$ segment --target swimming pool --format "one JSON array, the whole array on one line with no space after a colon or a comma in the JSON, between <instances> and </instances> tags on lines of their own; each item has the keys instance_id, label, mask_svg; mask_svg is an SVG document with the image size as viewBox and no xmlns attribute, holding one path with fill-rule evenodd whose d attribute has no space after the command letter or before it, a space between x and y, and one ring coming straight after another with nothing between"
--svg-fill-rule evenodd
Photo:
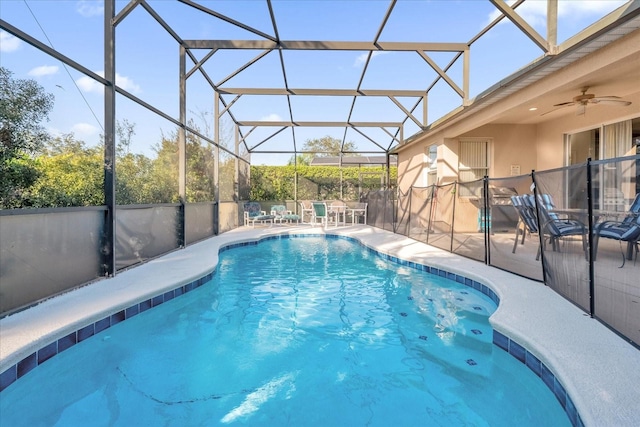
<instances>
[{"instance_id":1,"label":"swimming pool","mask_svg":"<svg viewBox=\"0 0 640 427\"><path fill-rule=\"evenodd\" d=\"M223 252L211 283L113 327L67 350L23 377L2 393L0 419L12 425L77 425L104 419L104 424L126 425L143 420L145 424L203 425L245 423L252 425L403 425L418 422L437 425L571 425L554 395L526 366L492 344L492 332L487 319L496 306L488 297L459 283L389 262L345 239L310 237L272 240Z\"/></svg>"}]
</instances>

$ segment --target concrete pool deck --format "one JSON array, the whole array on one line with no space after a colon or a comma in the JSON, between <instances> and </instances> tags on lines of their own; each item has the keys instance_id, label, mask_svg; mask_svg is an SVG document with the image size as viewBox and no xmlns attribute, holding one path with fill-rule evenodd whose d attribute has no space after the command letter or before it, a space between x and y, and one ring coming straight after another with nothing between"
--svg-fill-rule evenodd
<instances>
[{"instance_id":1,"label":"concrete pool deck","mask_svg":"<svg viewBox=\"0 0 640 427\"><path fill-rule=\"evenodd\" d=\"M400 235L364 225L322 228L301 226L243 227L189 246L118 274L114 278L104 279L45 301L31 308L0 319L0 374L45 346L83 327L164 292L194 281L212 272L217 264L219 249L230 244L254 241L277 234L333 234L352 237L371 249L401 259L444 269L487 285L500 299L500 305L490 319L493 328L524 347L548 367L564 387L576 407L585 426L640 426L640 351L543 284L441 250Z\"/></svg>"}]
</instances>

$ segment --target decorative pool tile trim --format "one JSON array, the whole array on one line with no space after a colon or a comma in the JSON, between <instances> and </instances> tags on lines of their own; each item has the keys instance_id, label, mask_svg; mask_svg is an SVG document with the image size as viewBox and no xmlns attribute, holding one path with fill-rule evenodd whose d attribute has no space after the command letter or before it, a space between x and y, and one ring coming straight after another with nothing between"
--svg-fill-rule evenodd
<instances>
[{"instance_id":1,"label":"decorative pool tile trim","mask_svg":"<svg viewBox=\"0 0 640 427\"><path fill-rule=\"evenodd\" d=\"M566 413L571 423L575 427L585 427L570 397L567 393L564 387L547 366L531 353L524 347L498 331L493 330L493 343L500 348L506 351L512 356L523 363L544 382L547 386L554 394Z\"/></svg>"},{"instance_id":2,"label":"decorative pool tile trim","mask_svg":"<svg viewBox=\"0 0 640 427\"><path fill-rule=\"evenodd\" d=\"M0 374L0 392L42 363L65 350L115 325L149 309L160 305L174 298L197 288L212 279L213 272L198 279L167 292L163 292L158 295L126 308L83 327L53 342L46 345L23 359Z\"/></svg>"},{"instance_id":3,"label":"decorative pool tile trim","mask_svg":"<svg viewBox=\"0 0 640 427\"><path fill-rule=\"evenodd\" d=\"M80 342L85 340L106 329L145 311L184 294L199 287L212 279L212 272L194 281L136 304L81 328L43 347L9 368L0 374L0 392L45 361ZM476 290L486 295L498 306L500 300L493 290L479 282L447 270L405 260L378 251L365 245L357 239L349 236L329 234L299 234L293 233L267 236L260 239L227 244L219 248L219 253L235 248L256 245L263 241L305 237L322 237L328 239L343 239L355 242L371 253L383 259L411 268L451 280ZM572 401L561 384L549 369L529 351L506 336L493 330L493 343L524 363L549 387L563 407L574 427L583 427L583 423Z\"/></svg>"}]
</instances>

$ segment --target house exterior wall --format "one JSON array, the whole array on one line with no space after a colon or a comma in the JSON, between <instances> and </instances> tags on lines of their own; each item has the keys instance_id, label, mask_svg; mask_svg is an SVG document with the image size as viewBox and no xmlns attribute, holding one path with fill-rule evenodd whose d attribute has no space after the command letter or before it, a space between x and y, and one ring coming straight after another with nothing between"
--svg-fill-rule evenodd
<instances>
[{"instance_id":1,"label":"house exterior wall","mask_svg":"<svg viewBox=\"0 0 640 427\"><path fill-rule=\"evenodd\" d=\"M398 151L398 162L405 168L399 168L398 186L405 191L413 185L424 185L423 174L419 169L419 165L424 165L424 156L431 144L438 144L438 183L446 183L457 179L457 143L461 137L487 137L493 141L490 177L507 177L511 175L511 165L520 165L520 174L526 174L533 170L546 170L564 166L566 162L564 135L583 131L624 120L640 117L640 29L632 33L561 69L522 90L476 112L456 117L436 131L416 136L407 147L401 147ZM603 106L588 105L584 115L564 114L554 119L537 124L526 124L533 121L522 117L510 124L502 114L510 109L526 105L535 106L536 97L569 87L575 87L577 95L582 84L596 87L608 68L622 68L633 70L631 80L615 82L624 94L624 99L633 102L628 106ZM554 108L550 105L537 105L540 110L533 113L537 116ZM597 93L601 95L612 95L617 93ZM560 114L552 112L549 117Z\"/></svg>"},{"instance_id":2,"label":"house exterior wall","mask_svg":"<svg viewBox=\"0 0 640 427\"><path fill-rule=\"evenodd\" d=\"M402 193L406 193L412 186L416 186L421 187L426 186L425 156L429 147L422 144L416 144L398 155L398 188Z\"/></svg>"},{"instance_id":3,"label":"house exterior wall","mask_svg":"<svg viewBox=\"0 0 640 427\"><path fill-rule=\"evenodd\" d=\"M537 153L536 146L537 130L535 125L518 125L490 124L475 129L460 136L460 138L479 137L486 137L492 140L490 169L489 176L494 177L507 177L511 175L511 166L519 166L520 174L525 174L536 168L537 162Z\"/></svg>"},{"instance_id":4,"label":"house exterior wall","mask_svg":"<svg viewBox=\"0 0 640 427\"><path fill-rule=\"evenodd\" d=\"M640 29L569 65L562 68L511 95L483 108L481 98L476 112L473 108L445 119L440 127L410 139L409 143L398 150L398 186L404 194L413 186L426 187L427 165L426 159L430 145L437 144L437 181L440 186L458 180L458 150L460 138L486 138L491 141L489 177L500 178L519 175L566 166L565 135L581 132L624 120L640 117ZM588 105L584 115L576 115L570 110L576 106L565 107L563 111L552 111L554 102L538 105L542 100L556 99L553 93L572 88L577 96L583 86L592 86L595 93L601 96L624 94L624 99L632 102L631 106L604 106ZM474 231L478 226L478 203L471 199L455 195L456 231L463 232ZM610 93L602 93L596 90L611 68L630 70L631 79L623 81L605 80L614 90ZM573 152L573 163L584 162L591 153ZM450 209L450 205L438 204L438 209ZM448 218L451 212L438 212L443 218ZM544 113L545 121L536 124ZM533 106L539 107L535 112L528 109Z\"/></svg>"}]
</instances>

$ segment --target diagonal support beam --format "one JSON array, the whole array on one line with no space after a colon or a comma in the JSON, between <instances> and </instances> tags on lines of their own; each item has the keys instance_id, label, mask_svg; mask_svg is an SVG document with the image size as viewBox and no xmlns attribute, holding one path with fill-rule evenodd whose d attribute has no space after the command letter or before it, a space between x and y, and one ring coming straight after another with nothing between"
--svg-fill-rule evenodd
<instances>
[{"instance_id":1,"label":"diagonal support beam","mask_svg":"<svg viewBox=\"0 0 640 427\"><path fill-rule=\"evenodd\" d=\"M198 61L191 70L189 70L186 74L186 78L188 79L191 75L202 67L206 61L212 57L215 52L217 52L217 49L213 49L205 55L202 60Z\"/></svg>"},{"instance_id":2,"label":"diagonal support beam","mask_svg":"<svg viewBox=\"0 0 640 427\"><path fill-rule=\"evenodd\" d=\"M460 97L464 98L465 94L446 73L446 72L441 69L427 54L422 51L416 52L444 79L453 90L457 92Z\"/></svg>"},{"instance_id":3,"label":"diagonal support beam","mask_svg":"<svg viewBox=\"0 0 640 427\"><path fill-rule=\"evenodd\" d=\"M493 5L498 9L537 45L546 53L550 51L548 42L532 27L524 20L508 5L502 0L490 0Z\"/></svg>"},{"instance_id":4,"label":"diagonal support beam","mask_svg":"<svg viewBox=\"0 0 640 427\"><path fill-rule=\"evenodd\" d=\"M379 147L381 150L386 151L383 147L371 138L356 127L355 126L351 126L352 129L367 139L375 145Z\"/></svg>"},{"instance_id":5,"label":"diagonal support beam","mask_svg":"<svg viewBox=\"0 0 640 427\"><path fill-rule=\"evenodd\" d=\"M262 52L255 57L251 60L239 68L237 69L228 76L226 77L217 84L216 83L217 88L252 65L261 59L269 53L271 52L271 50L267 50L263 52Z\"/></svg>"},{"instance_id":6,"label":"diagonal support beam","mask_svg":"<svg viewBox=\"0 0 640 427\"><path fill-rule=\"evenodd\" d=\"M177 0L183 3L219 19L252 33L269 40L275 41L276 39L272 36L251 27L233 19L212 10L202 5L191 0Z\"/></svg>"},{"instance_id":7,"label":"diagonal support beam","mask_svg":"<svg viewBox=\"0 0 640 427\"><path fill-rule=\"evenodd\" d=\"M258 147L274 137L286 129L286 127L282 127L282 128L278 130L249 149L249 151L253 151L254 150Z\"/></svg>"},{"instance_id":8,"label":"diagonal support beam","mask_svg":"<svg viewBox=\"0 0 640 427\"><path fill-rule=\"evenodd\" d=\"M416 123L418 127L423 128L426 124L421 123L418 119L415 118L412 113L405 108L395 97L389 95L389 99L401 109L405 114L408 117Z\"/></svg>"}]
</instances>

